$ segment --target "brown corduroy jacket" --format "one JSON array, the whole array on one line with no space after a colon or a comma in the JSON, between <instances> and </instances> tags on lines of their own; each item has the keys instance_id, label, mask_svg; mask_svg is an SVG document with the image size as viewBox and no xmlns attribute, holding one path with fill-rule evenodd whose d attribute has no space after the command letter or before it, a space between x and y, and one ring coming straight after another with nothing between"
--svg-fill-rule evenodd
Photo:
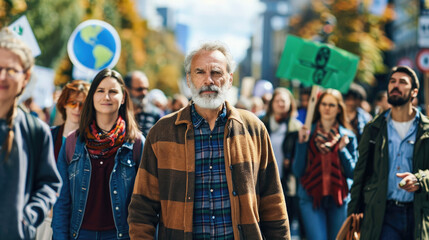
<instances>
[{"instance_id":1,"label":"brown corduroy jacket","mask_svg":"<svg viewBox=\"0 0 429 240\"><path fill-rule=\"evenodd\" d=\"M189 104L186 108L166 116L157 122L150 131L145 142L142 160L135 182L134 190L129 208L129 215L128 219L131 239L153 239L157 223L159 223L158 239L192 239L192 234L195 179L195 156L194 133L191 117L191 108ZM231 205L231 213L234 235L234 239L290 239L289 225L286 208L275 159L267 131L263 124L253 113L243 110L236 109L226 102L228 120L225 127L224 142L224 154L227 180Z\"/></svg>"}]
</instances>

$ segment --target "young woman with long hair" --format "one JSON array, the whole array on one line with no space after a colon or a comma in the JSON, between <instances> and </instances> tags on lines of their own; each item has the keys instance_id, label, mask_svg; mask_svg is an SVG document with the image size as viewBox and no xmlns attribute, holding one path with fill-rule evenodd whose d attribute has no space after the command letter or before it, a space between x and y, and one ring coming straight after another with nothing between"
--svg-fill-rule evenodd
<instances>
[{"instance_id":1,"label":"young woman with long hair","mask_svg":"<svg viewBox=\"0 0 429 240\"><path fill-rule=\"evenodd\" d=\"M95 76L90 88L82 110L80 124L76 132L69 135L59 154L58 167L64 183L59 199L54 207L53 225L54 239L129 239L127 217L129 204L136 174L140 161L144 138L136 124L129 96L121 75L114 70L104 69ZM75 148L72 155L68 154L67 141L71 141Z\"/></svg>"},{"instance_id":2,"label":"young woman with long hair","mask_svg":"<svg viewBox=\"0 0 429 240\"><path fill-rule=\"evenodd\" d=\"M309 239L334 240L337 234L347 216L347 204L349 200L349 189L353 175L354 169L357 159L357 142L356 137L350 127L345 115L345 106L340 92L333 89L327 89L322 93L317 101L313 118L311 132L304 125L299 132L299 142L296 147L295 154L295 160L292 166L295 176L299 178L298 194L301 214L307 238Z\"/></svg>"}]
</instances>

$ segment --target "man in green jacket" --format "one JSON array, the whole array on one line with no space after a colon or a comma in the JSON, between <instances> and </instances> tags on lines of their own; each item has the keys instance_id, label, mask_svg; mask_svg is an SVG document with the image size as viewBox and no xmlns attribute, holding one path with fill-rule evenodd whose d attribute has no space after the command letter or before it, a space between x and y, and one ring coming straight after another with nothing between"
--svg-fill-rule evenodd
<instances>
[{"instance_id":1,"label":"man in green jacket","mask_svg":"<svg viewBox=\"0 0 429 240\"><path fill-rule=\"evenodd\" d=\"M419 81L415 73L411 68L404 66L393 67L389 76L388 91L388 101L392 106L391 110L383 112L366 126L359 145L359 157L354 174L354 181L351 191L351 201L348 207L348 214L363 212L364 218L361 227L361 239L429 239L429 181L428 177L429 171L429 119L412 106L412 100L417 96L419 88Z\"/></svg>"},{"instance_id":2,"label":"man in green jacket","mask_svg":"<svg viewBox=\"0 0 429 240\"><path fill-rule=\"evenodd\" d=\"M158 224L158 239L290 239L289 226L285 202L274 155L267 130L261 121L251 112L234 108L226 100L227 90L231 87L234 66L232 58L225 45L216 42L203 44L200 48L190 53L185 60L185 69L187 76L187 83L192 93L192 103L181 110L164 117L155 124L147 136L142 159L135 182L128 218L131 239L153 239Z\"/></svg>"}]
</instances>

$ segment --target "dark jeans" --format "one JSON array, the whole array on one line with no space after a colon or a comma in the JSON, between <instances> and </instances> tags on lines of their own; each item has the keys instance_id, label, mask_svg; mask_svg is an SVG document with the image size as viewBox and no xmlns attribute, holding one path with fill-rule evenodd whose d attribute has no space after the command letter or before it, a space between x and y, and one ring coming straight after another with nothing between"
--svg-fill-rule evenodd
<instances>
[{"instance_id":1,"label":"dark jeans","mask_svg":"<svg viewBox=\"0 0 429 240\"><path fill-rule=\"evenodd\" d=\"M380 239L383 240L405 240L414 239L414 218L413 207L412 205L404 206L398 206L393 203L388 201L386 207L386 209L382 229Z\"/></svg>"},{"instance_id":2,"label":"dark jeans","mask_svg":"<svg viewBox=\"0 0 429 240\"><path fill-rule=\"evenodd\" d=\"M78 240L116 240L117 238L117 234L116 230L100 231L93 231L81 229L79 233L79 235Z\"/></svg>"}]
</instances>

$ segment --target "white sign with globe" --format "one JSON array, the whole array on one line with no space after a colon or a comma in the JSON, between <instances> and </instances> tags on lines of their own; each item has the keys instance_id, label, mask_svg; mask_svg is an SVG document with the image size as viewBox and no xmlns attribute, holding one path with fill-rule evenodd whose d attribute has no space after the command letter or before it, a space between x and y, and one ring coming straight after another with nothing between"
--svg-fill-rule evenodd
<instances>
[{"instance_id":1,"label":"white sign with globe","mask_svg":"<svg viewBox=\"0 0 429 240\"><path fill-rule=\"evenodd\" d=\"M84 71L97 72L100 70L107 68L112 68L118 61L121 49L120 39L116 30L109 24L103 21L97 20L88 20L78 25L69 39L67 48L69 57L72 62L79 70Z\"/></svg>"}]
</instances>

